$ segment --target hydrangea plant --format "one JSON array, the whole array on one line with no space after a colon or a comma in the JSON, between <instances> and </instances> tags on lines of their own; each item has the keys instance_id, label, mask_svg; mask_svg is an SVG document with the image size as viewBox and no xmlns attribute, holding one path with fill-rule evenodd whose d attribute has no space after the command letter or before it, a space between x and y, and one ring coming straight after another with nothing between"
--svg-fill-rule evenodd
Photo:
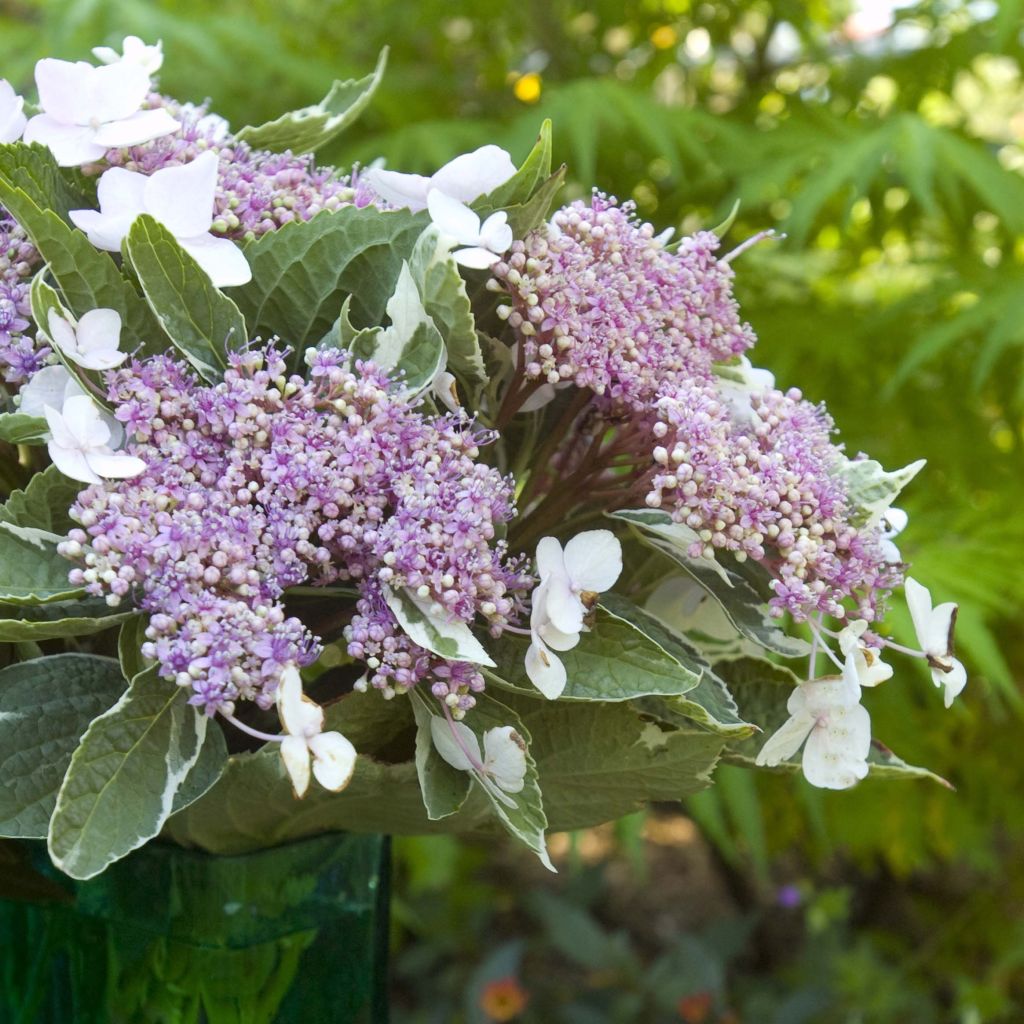
<instances>
[{"instance_id":1,"label":"hydrangea plant","mask_svg":"<svg viewBox=\"0 0 1024 1024\"><path fill-rule=\"evenodd\" d=\"M129 37L122 52L98 48L99 64L40 61L37 106L0 81L0 358L7 390L0 426L12 492L0 512L0 775L0 836L47 839L54 864L85 879L157 836L218 853L241 852L328 830L512 832L548 864L545 832L588 825L708 786L719 761L804 773L813 785L842 790L867 777L927 777L873 738L862 692L892 677L889 652L925 661L949 705L966 681L952 648L956 605L934 605L893 543L907 519L892 503L922 464L890 472L837 443L829 413L748 360L757 338L733 298L734 261L761 236L722 254L723 227L674 240L601 191L556 209L565 169L552 170L550 125L520 167L496 145L460 156L427 177L376 166L339 171L314 157L366 107L384 71L336 84L319 104L237 132L215 114L157 91L162 50ZM887 604L902 587L918 640L897 644L883 623Z\"/></svg>"}]
</instances>

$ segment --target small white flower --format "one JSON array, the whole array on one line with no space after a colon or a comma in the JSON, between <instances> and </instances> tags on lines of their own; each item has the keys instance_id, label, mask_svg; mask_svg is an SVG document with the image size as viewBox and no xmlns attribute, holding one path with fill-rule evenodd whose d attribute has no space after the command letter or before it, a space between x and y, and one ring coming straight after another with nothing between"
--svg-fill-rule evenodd
<instances>
[{"instance_id":1,"label":"small white flower","mask_svg":"<svg viewBox=\"0 0 1024 1024\"><path fill-rule=\"evenodd\" d=\"M160 69L163 63L162 40L152 45L147 44L138 36L130 35L123 39L122 54L113 48L104 46L94 47L92 51L94 55L102 64L109 65L125 62L135 64L143 68L148 75L153 75Z\"/></svg>"},{"instance_id":2,"label":"small white flower","mask_svg":"<svg viewBox=\"0 0 1024 1024\"><path fill-rule=\"evenodd\" d=\"M482 224L479 216L465 204L433 188L428 195L428 207L432 221L442 233L453 238L458 245L467 247L458 249L452 254L456 262L465 267L475 269L485 269L496 263L512 244L513 238L512 230L508 223L507 213L501 211L491 214Z\"/></svg>"},{"instance_id":3,"label":"small white flower","mask_svg":"<svg viewBox=\"0 0 1024 1024\"><path fill-rule=\"evenodd\" d=\"M756 765L773 767L788 759L805 743L801 767L805 776L813 786L830 789L845 789L851 787L868 774L867 756L870 750L870 715L859 703L860 689L856 671L848 660L842 677L827 677L802 684L791 693L787 705L790 717L766 742L756 758Z\"/></svg>"},{"instance_id":4,"label":"small white flower","mask_svg":"<svg viewBox=\"0 0 1024 1024\"><path fill-rule=\"evenodd\" d=\"M596 530L583 532L572 538L563 549L555 537L545 537L538 544L536 558L539 583L532 596L531 621L531 644L526 655L525 667L529 678L546 697L554 699L561 695L567 681L564 665L553 652L569 650L576 646L585 627L584 618L599 594L613 586L622 571L621 542L608 530Z\"/></svg>"},{"instance_id":5,"label":"small white flower","mask_svg":"<svg viewBox=\"0 0 1024 1024\"><path fill-rule=\"evenodd\" d=\"M27 120L23 111L24 101L22 97L16 94L11 85L5 79L0 79L0 143L13 143L21 138L26 126Z\"/></svg>"},{"instance_id":6,"label":"small white flower","mask_svg":"<svg viewBox=\"0 0 1024 1024\"><path fill-rule=\"evenodd\" d=\"M927 588L909 576L905 583L905 594L919 643L926 656L936 687L944 687L944 703L947 708L951 706L955 697L961 693L967 682L966 671L962 663L953 656L953 635L958 607L955 603L947 602L933 608L931 596Z\"/></svg>"},{"instance_id":7,"label":"small white flower","mask_svg":"<svg viewBox=\"0 0 1024 1024\"><path fill-rule=\"evenodd\" d=\"M137 217L145 212L164 225L209 276L216 287L241 285L251 280L251 269L241 249L230 240L209 234L213 219L218 170L218 156L208 150L188 164L162 169L149 176L119 168L111 168L101 176L98 186L99 210L71 210L69 215L74 224L87 233L90 241L100 249L117 252Z\"/></svg>"},{"instance_id":8,"label":"small white flower","mask_svg":"<svg viewBox=\"0 0 1024 1024\"><path fill-rule=\"evenodd\" d=\"M50 458L61 472L72 479L87 483L101 483L104 478L118 479L135 477L145 471L146 463L139 458L114 451L110 445L112 434L100 411L87 395L81 394L68 398L59 412L52 406L43 407L51 437L47 444Z\"/></svg>"},{"instance_id":9,"label":"small white flower","mask_svg":"<svg viewBox=\"0 0 1024 1024\"><path fill-rule=\"evenodd\" d=\"M861 644L860 639L869 624L864 620L854 620L841 630L838 640L840 648L846 659L848 664L852 662L852 669L861 687L874 687L892 677L893 668L881 661L877 651Z\"/></svg>"},{"instance_id":10,"label":"small white flower","mask_svg":"<svg viewBox=\"0 0 1024 1024\"><path fill-rule=\"evenodd\" d=\"M140 109L150 89L150 76L143 67L135 63L123 61L108 66L96 67L85 62L69 62L47 58L37 62L35 75L42 112L29 120L23 137L26 143L38 142L49 147L61 166L76 166L101 159L108 149L136 145L173 133L181 124L162 108Z\"/></svg>"},{"instance_id":11,"label":"small white flower","mask_svg":"<svg viewBox=\"0 0 1024 1024\"><path fill-rule=\"evenodd\" d=\"M324 716L323 709L303 693L300 674L296 666L289 665L284 669L277 691L277 708L282 725L287 735L281 743L281 756L297 797L302 798L308 790L311 773L325 789L336 792L345 788L351 779L357 756L355 749L348 739L337 732L323 732Z\"/></svg>"},{"instance_id":12,"label":"small white flower","mask_svg":"<svg viewBox=\"0 0 1024 1024\"><path fill-rule=\"evenodd\" d=\"M108 370L120 365L127 358L127 354L119 351L120 335L122 323L120 315L116 310L103 308L92 310L84 314L77 323L59 315L55 309L51 308L48 317L48 333L51 340L64 356L80 366L94 370Z\"/></svg>"},{"instance_id":13,"label":"small white flower","mask_svg":"<svg viewBox=\"0 0 1024 1024\"><path fill-rule=\"evenodd\" d=\"M901 563L902 559L900 552L893 540L906 528L909 518L906 512L898 508L893 507L886 510L881 520L881 545L885 561L891 564Z\"/></svg>"},{"instance_id":14,"label":"small white flower","mask_svg":"<svg viewBox=\"0 0 1024 1024\"><path fill-rule=\"evenodd\" d=\"M435 376L430 385L431 394L447 408L452 412L458 412L461 407L458 397L455 376L443 368Z\"/></svg>"},{"instance_id":15,"label":"small white flower","mask_svg":"<svg viewBox=\"0 0 1024 1024\"><path fill-rule=\"evenodd\" d=\"M432 177L388 171L375 167L367 169L365 176L376 193L393 206L408 208L415 212L426 208L429 191L436 190L462 203L470 203L497 188L517 172L508 152L495 145L486 145L470 153L459 156L443 166Z\"/></svg>"},{"instance_id":16,"label":"small white flower","mask_svg":"<svg viewBox=\"0 0 1024 1024\"><path fill-rule=\"evenodd\" d=\"M474 731L463 723L434 716L431 720L431 733L435 748L444 760L458 770L472 772L496 799L508 806L517 805L504 794L522 792L527 768L525 743L512 726L493 727L485 732L483 738L483 751Z\"/></svg>"}]
</instances>

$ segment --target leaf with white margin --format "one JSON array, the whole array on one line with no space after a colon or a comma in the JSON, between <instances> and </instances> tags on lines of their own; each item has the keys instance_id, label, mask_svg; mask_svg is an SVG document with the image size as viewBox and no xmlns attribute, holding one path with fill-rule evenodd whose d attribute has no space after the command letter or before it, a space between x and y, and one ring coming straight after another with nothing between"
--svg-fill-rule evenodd
<instances>
[{"instance_id":1,"label":"leaf with white margin","mask_svg":"<svg viewBox=\"0 0 1024 1024\"><path fill-rule=\"evenodd\" d=\"M578 645L570 650L556 652L566 670L567 682L559 700L608 702L625 701L648 695L681 695L696 687L701 679L702 665L695 652L671 636L670 632L625 599L605 594L594 614L591 630L582 634ZM526 675L525 662L528 639L506 634L492 645L498 662L494 672L484 673L496 684L528 695L541 696Z\"/></svg>"},{"instance_id":2,"label":"leaf with white margin","mask_svg":"<svg viewBox=\"0 0 1024 1024\"><path fill-rule=\"evenodd\" d=\"M0 605L0 642L9 643L91 635L119 625L135 613L130 607L120 610L110 607L103 598L90 597L74 601L62 601L38 605Z\"/></svg>"},{"instance_id":3,"label":"leaf with white margin","mask_svg":"<svg viewBox=\"0 0 1024 1024\"><path fill-rule=\"evenodd\" d=\"M380 54L374 72L360 79L336 80L325 97L317 104L291 112L258 126L245 126L237 133L237 137L258 149L267 149L277 153L289 150L297 155L312 152L331 141L357 119L370 102L382 79L387 64L388 48L384 47Z\"/></svg>"},{"instance_id":4,"label":"leaf with white margin","mask_svg":"<svg viewBox=\"0 0 1024 1024\"><path fill-rule=\"evenodd\" d=\"M48 834L48 848L54 864L73 878L89 879L157 835L174 809L175 798L199 758L210 722L207 716L188 704L188 691L158 677L155 666L136 676L118 703L92 722L75 752L60 791Z\"/></svg>"},{"instance_id":5,"label":"leaf with white margin","mask_svg":"<svg viewBox=\"0 0 1024 1024\"><path fill-rule=\"evenodd\" d=\"M55 466L48 466L45 470L32 476L25 489L12 492L6 503L0 506L0 522L46 530L54 534L66 535L75 525L68 512L84 485L65 477ZM69 562L64 565L70 569Z\"/></svg>"},{"instance_id":6,"label":"leaf with white margin","mask_svg":"<svg viewBox=\"0 0 1024 1024\"><path fill-rule=\"evenodd\" d=\"M742 635L764 648L786 657L802 657L810 651L806 641L787 635L770 615L767 606L750 584L737 573L716 562L715 568L708 567L700 561L692 559L628 517L636 514L631 512L607 513L612 518L625 519L633 526L640 540L648 546L663 553L678 565L699 584L719 603L731 622Z\"/></svg>"},{"instance_id":7,"label":"leaf with white margin","mask_svg":"<svg viewBox=\"0 0 1024 1024\"><path fill-rule=\"evenodd\" d=\"M439 753L433 741L431 723L438 718L429 708L429 699L414 689L409 695L416 721L416 768L427 816L432 821L440 820L455 813L461 808L470 792L471 780L467 774L448 763Z\"/></svg>"},{"instance_id":8,"label":"leaf with white margin","mask_svg":"<svg viewBox=\"0 0 1024 1024\"><path fill-rule=\"evenodd\" d=\"M552 175L552 123L550 119L544 119L537 140L524 162L514 175L491 192L472 203L472 207L482 216L495 211L525 204Z\"/></svg>"},{"instance_id":9,"label":"leaf with white margin","mask_svg":"<svg viewBox=\"0 0 1024 1024\"><path fill-rule=\"evenodd\" d=\"M147 302L166 335L205 380L212 383L219 381L227 364L227 353L243 349L249 342L247 324L236 304L214 285L209 276L166 227L148 215L141 215L134 222L123 243L127 259L137 275Z\"/></svg>"},{"instance_id":10,"label":"leaf with white margin","mask_svg":"<svg viewBox=\"0 0 1024 1024\"><path fill-rule=\"evenodd\" d=\"M0 519L0 601L9 603L40 604L83 597L83 588L71 585L68 579L70 563L57 553L56 546L63 538L48 531L20 526Z\"/></svg>"},{"instance_id":11,"label":"leaf with white margin","mask_svg":"<svg viewBox=\"0 0 1024 1024\"><path fill-rule=\"evenodd\" d=\"M457 619L449 620L446 613L435 614L431 612L432 598L421 599L406 587L396 591L384 585L383 592L386 602L403 630L417 645L447 660L464 661L493 668L495 663L474 635L467 624Z\"/></svg>"},{"instance_id":12,"label":"leaf with white margin","mask_svg":"<svg viewBox=\"0 0 1024 1024\"><path fill-rule=\"evenodd\" d=\"M762 734L729 743L723 753L723 760L746 767L754 767L755 759L767 737L773 736L788 718L787 701L792 690L803 681L786 667L757 658L741 657L714 662L713 670L725 683L734 696L742 715L760 727ZM928 769L905 763L878 740L873 739L868 758L869 778L894 779L920 778L933 780L946 788L952 788L946 780ZM764 771L786 771L796 773L802 772L802 753L799 751L773 769L758 769Z\"/></svg>"},{"instance_id":13,"label":"leaf with white margin","mask_svg":"<svg viewBox=\"0 0 1024 1024\"><path fill-rule=\"evenodd\" d=\"M12 665L0 671L0 788L0 836L45 839L58 792L73 754L90 723L112 706L127 686L116 660L75 653L42 657Z\"/></svg>"},{"instance_id":14,"label":"leaf with white margin","mask_svg":"<svg viewBox=\"0 0 1024 1024\"><path fill-rule=\"evenodd\" d=\"M868 459L852 460L841 457L834 471L845 485L851 513L850 520L855 526L873 526L877 524L900 493L914 478L926 464L926 460L918 460L898 470L888 472L876 461Z\"/></svg>"},{"instance_id":15,"label":"leaf with white margin","mask_svg":"<svg viewBox=\"0 0 1024 1024\"><path fill-rule=\"evenodd\" d=\"M676 561L684 559L693 563L702 568L716 573L728 587L733 585L728 573L713 556L702 555L696 558L687 553L690 545L701 540L696 532L683 524L675 522L669 513L659 509L637 509L633 510L621 510L609 513L609 517L626 521L651 537L657 538Z\"/></svg>"},{"instance_id":16,"label":"leaf with white margin","mask_svg":"<svg viewBox=\"0 0 1024 1024\"><path fill-rule=\"evenodd\" d=\"M394 292L387 304L386 311L392 322L389 327L378 331L361 331L352 339L351 352L356 359L372 360L382 370L404 370L402 385L417 394L428 387L446 364L445 344L432 319L426 311L407 262L403 261Z\"/></svg>"},{"instance_id":17,"label":"leaf with white margin","mask_svg":"<svg viewBox=\"0 0 1024 1024\"><path fill-rule=\"evenodd\" d=\"M40 445L45 444L45 437L49 432L49 428L45 418L33 416L18 412L0 414L0 440L14 445L26 444L31 445Z\"/></svg>"},{"instance_id":18,"label":"leaf with white margin","mask_svg":"<svg viewBox=\"0 0 1024 1024\"><path fill-rule=\"evenodd\" d=\"M471 384L484 384L488 380L467 288L456 262L437 227L431 223L418 238L409 259L409 266L422 298L424 307L441 333L447 349L449 369Z\"/></svg>"}]
</instances>

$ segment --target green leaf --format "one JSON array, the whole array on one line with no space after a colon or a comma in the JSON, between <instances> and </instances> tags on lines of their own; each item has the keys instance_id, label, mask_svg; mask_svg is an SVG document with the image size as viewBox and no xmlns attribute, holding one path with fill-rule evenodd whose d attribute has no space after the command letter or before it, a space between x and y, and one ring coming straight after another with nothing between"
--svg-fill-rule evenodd
<instances>
[{"instance_id":1,"label":"green leaf","mask_svg":"<svg viewBox=\"0 0 1024 1024\"><path fill-rule=\"evenodd\" d=\"M842 458L837 467L837 474L845 483L851 510L850 521L855 525L874 524L878 522L899 494L926 464L926 460L918 460L898 470L887 472L878 462L869 459L853 460Z\"/></svg>"},{"instance_id":2,"label":"green leaf","mask_svg":"<svg viewBox=\"0 0 1024 1024\"><path fill-rule=\"evenodd\" d=\"M58 792L74 752L91 722L115 703L127 685L115 660L80 654L59 654L14 664L0 671L0 810L0 835L24 838L45 838Z\"/></svg>"},{"instance_id":3,"label":"green leaf","mask_svg":"<svg viewBox=\"0 0 1024 1024\"><path fill-rule=\"evenodd\" d=\"M443 819L457 812L465 802L471 788L471 780L468 774L455 768L443 759L434 746L431 733L431 720L434 716L431 711L427 699L414 690L410 698L417 725L416 740L416 769L428 818L432 821Z\"/></svg>"},{"instance_id":4,"label":"green leaf","mask_svg":"<svg viewBox=\"0 0 1024 1024\"><path fill-rule=\"evenodd\" d=\"M41 417L35 417L20 413L1 413L0 418L0 440L14 445L27 444L41 444L45 443L43 439L49 430L46 420Z\"/></svg>"},{"instance_id":5,"label":"green leaf","mask_svg":"<svg viewBox=\"0 0 1024 1024\"><path fill-rule=\"evenodd\" d=\"M724 760L747 767L753 767L758 752L764 743L789 717L786 702L793 688L801 683L800 679L787 668L759 659L744 657L716 662L714 668L734 695L743 715L760 727L762 735L729 744L723 755ZM879 741L873 740L868 759L870 777L885 779L906 778L927 778L951 788L946 780L924 768L907 764ZM778 766L778 771L801 772L802 750Z\"/></svg>"},{"instance_id":6,"label":"green leaf","mask_svg":"<svg viewBox=\"0 0 1024 1024\"><path fill-rule=\"evenodd\" d=\"M127 336L121 343L126 350L138 344L147 352L155 337L160 337L159 327L145 303L123 277L110 254L95 248L83 233L65 223L53 210L40 208L23 190L15 187L0 174L0 202L25 230L47 264L47 269L57 283L66 306L78 317L95 308L111 308L120 312Z\"/></svg>"},{"instance_id":7,"label":"green leaf","mask_svg":"<svg viewBox=\"0 0 1024 1024\"><path fill-rule=\"evenodd\" d=\"M26 604L40 604L77 598L83 595L82 588L72 586L67 578L72 564L57 553L56 545L62 538L46 531L16 525L6 520L0 520L0 602Z\"/></svg>"},{"instance_id":8,"label":"green leaf","mask_svg":"<svg viewBox=\"0 0 1024 1024\"><path fill-rule=\"evenodd\" d=\"M220 380L227 362L226 353L243 348L249 339L245 320L235 303L215 287L208 275L165 227L146 214L134 222L124 242L126 256L138 277L148 304L166 334L204 379L212 383Z\"/></svg>"},{"instance_id":9,"label":"green leaf","mask_svg":"<svg viewBox=\"0 0 1024 1024\"><path fill-rule=\"evenodd\" d=\"M618 603L611 599L612 611L604 602L597 608L591 630L581 635L580 643L570 651L556 653L566 668L567 682L560 700L581 701L625 701L648 695L679 695L695 688L701 677L701 663L692 651L680 643L674 643L664 627L645 629L625 617L641 611L620 598ZM539 693L527 676L524 662L529 640L506 633L493 644L497 664L494 674L488 673L496 682L539 698Z\"/></svg>"},{"instance_id":10,"label":"green leaf","mask_svg":"<svg viewBox=\"0 0 1024 1024\"><path fill-rule=\"evenodd\" d=\"M130 608L119 612L106 604L103 598L86 598L78 601L62 601L35 606L29 605L13 606L0 604L0 642L11 643L90 635L118 626L135 614Z\"/></svg>"},{"instance_id":11,"label":"green leaf","mask_svg":"<svg viewBox=\"0 0 1024 1024\"><path fill-rule=\"evenodd\" d=\"M515 175L494 190L472 204L473 208L483 216L490 212L526 204L542 185L552 177L552 122L547 118L542 124L536 143Z\"/></svg>"},{"instance_id":12,"label":"green leaf","mask_svg":"<svg viewBox=\"0 0 1024 1024\"><path fill-rule=\"evenodd\" d=\"M744 720L740 715L735 701L724 682L708 668L702 676L699 684L683 696L642 698L635 703L638 709L666 723L681 726L688 722L694 722L716 733L733 738L743 738L757 731L757 726Z\"/></svg>"},{"instance_id":13,"label":"green leaf","mask_svg":"<svg viewBox=\"0 0 1024 1024\"><path fill-rule=\"evenodd\" d=\"M61 218L66 218L69 210L80 207L88 200L83 192L70 182L59 166L50 150L41 144L9 143L0 146L0 176L14 187L21 189L38 208L54 210Z\"/></svg>"},{"instance_id":14,"label":"green leaf","mask_svg":"<svg viewBox=\"0 0 1024 1024\"><path fill-rule=\"evenodd\" d=\"M228 764L228 753L226 740L222 728L215 719L207 724L198 757L174 796L172 814L182 811L200 799L215 786L223 774Z\"/></svg>"},{"instance_id":15,"label":"green leaf","mask_svg":"<svg viewBox=\"0 0 1024 1024\"><path fill-rule=\"evenodd\" d=\"M386 46L381 52L374 72L360 79L336 80L325 97L317 104L291 112L260 126L246 126L239 131L237 137L255 148L281 152L288 150L296 154L312 152L331 141L357 119L370 102L382 79L386 67L388 50Z\"/></svg>"},{"instance_id":16,"label":"green leaf","mask_svg":"<svg viewBox=\"0 0 1024 1024\"><path fill-rule=\"evenodd\" d=\"M124 622L119 633L118 642L118 659L125 678L133 679L148 668L151 663L144 659L141 652L141 646L146 640L145 633L149 620L147 615L136 614Z\"/></svg>"},{"instance_id":17,"label":"green leaf","mask_svg":"<svg viewBox=\"0 0 1024 1024\"><path fill-rule=\"evenodd\" d=\"M55 534L65 535L76 525L70 517L69 510L76 500L80 491L86 486L63 475L56 466L50 466L33 476L24 490L14 491L0 509L0 522L7 522L15 525L45 530Z\"/></svg>"},{"instance_id":18,"label":"green leaf","mask_svg":"<svg viewBox=\"0 0 1024 1024\"><path fill-rule=\"evenodd\" d=\"M210 720L187 703L188 692L159 677L154 667L135 677L118 704L92 722L73 756L51 820L48 841L52 861L64 872L78 879L91 878L159 833L172 811L176 795L198 760Z\"/></svg>"},{"instance_id":19,"label":"green leaf","mask_svg":"<svg viewBox=\"0 0 1024 1024\"><path fill-rule=\"evenodd\" d=\"M770 615L767 606L751 585L735 571L717 563L712 567L704 564L702 560L692 559L672 541L666 541L662 533L651 530L644 518L648 512L620 511L609 513L610 517L628 521L644 543L664 554L678 565L718 602L733 625L743 636L764 648L786 657L799 657L809 653L809 646L804 640L787 635Z\"/></svg>"},{"instance_id":20,"label":"green leaf","mask_svg":"<svg viewBox=\"0 0 1024 1024\"><path fill-rule=\"evenodd\" d=\"M335 211L325 211L308 220L292 222L249 243L244 250L253 273L253 281L230 291L254 336L280 335L301 350L317 343L332 329L346 295L351 297L351 314L356 326L373 326L381 323L403 260L408 259L425 223L425 215L403 210L386 211L348 206Z\"/></svg>"},{"instance_id":21,"label":"green leaf","mask_svg":"<svg viewBox=\"0 0 1024 1024\"><path fill-rule=\"evenodd\" d=\"M408 263L403 262L394 293L387 303L386 311L392 322L388 328L360 332L353 338L351 350L356 359L371 360L383 370L403 370L402 385L417 394L427 388L446 364L445 344L435 324L424 308L417 285L412 276Z\"/></svg>"},{"instance_id":22,"label":"green leaf","mask_svg":"<svg viewBox=\"0 0 1024 1024\"><path fill-rule=\"evenodd\" d=\"M411 594L407 587L394 591L385 586L384 591L385 600L401 627L416 644L447 660L458 660L491 667L495 664L466 623L457 620L449 621L445 612L435 615L430 612L430 598L425 601Z\"/></svg>"},{"instance_id":23,"label":"green leaf","mask_svg":"<svg viewBox=\"0 0 1024 1024\"><path fill-rule=\"evenodd\" d=\"M563 187L567 171L566 165L562 165L557 171L546 180L525 203L507 207L508 221L515 238L522 239L530 232L546 221L557 196Z\"/></svg>"},{"instance_id":24,"label":"green leaf","mask_svg":"<svg viewBox=\"0 0 1024 1024\"><path fill-rule=\"evenodd\" d=\"M440 331L447 349L448 365L452 372L472 384L485 384L487 379L483 357L476 330L474 318L464 279L438 228L431 224L417 239L409 260L410 269L418 287L426 310Z\"/></svg>"}]
</instances>

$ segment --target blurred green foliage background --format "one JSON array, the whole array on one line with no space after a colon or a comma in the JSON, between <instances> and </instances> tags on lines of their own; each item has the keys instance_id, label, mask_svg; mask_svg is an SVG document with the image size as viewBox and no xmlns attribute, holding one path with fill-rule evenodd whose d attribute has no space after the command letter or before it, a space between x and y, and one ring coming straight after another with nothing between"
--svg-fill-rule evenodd
<instances>
[{"instance_id":1,"label":"blurred green foliage background","mask_svg":"<svg viewBox=\"0 0 1024 1024\"><path fill-rule=\"evenodd\" d=\"M1024 4L1021 0L903 3L646 0L525 0L501 5L435 0L219 0L0 0L0 75L27 89L39 56L77 58L130 32L165 43L164 92L203 101L236 124L255 123L320 98L333 78L363 75L384 45L391 47L389 72L371 111L323 160L346 166L383 156L394 169L428 172L458 153L493 140L522 158L544 117L554 119L557 157L569 164L568 198L598 187L636 201L642 217L686 230L717 224L740 202L729 244L771 226L789 237L757 246L737 262L737 292L761 340L753 359L831 409L849 446L894 467L924 456L930 463L905 500L912 519L900 548L939 599L961 601L958 639L973 676L964 698L949 712L917 666L907 666L869 701L876 736L953 781L956 794L920 783L865 784L850 794L821 793L792 780L723 769L681 818L661 809L582 836L556 838L562 874L552 883L514 851L431 839L399 843L395 922L397 1022L745 1021L758 1024L1024 1021L1024 691L1024 457L1024 78Z\"/></svg>"}]
</instances>

